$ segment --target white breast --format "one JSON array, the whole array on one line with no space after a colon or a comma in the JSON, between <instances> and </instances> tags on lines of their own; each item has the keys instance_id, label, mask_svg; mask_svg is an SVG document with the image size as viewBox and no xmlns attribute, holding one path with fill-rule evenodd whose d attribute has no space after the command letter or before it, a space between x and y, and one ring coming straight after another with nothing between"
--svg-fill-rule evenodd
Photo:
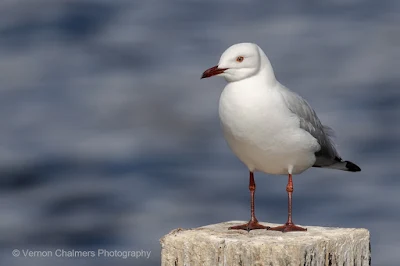
<instances>
[{"instance_id":1,"label":"white breast","mask_svg":"<svg viewBox=\"0 0 400 266\"><path fill-rule=\"evenodd\" d=\"M319 148L317 141L310 134L299 127L299 119L290 112L283 103L279 91L273 88L265 89L266 88L258 89L250 82L240 82L240 84L236 83L231 83L227 85L221 95L219 107L219 113L224 134L229 146L239 159L248 167L250 171L260 171L271 174L288 174L290 168L293 174L300 173L312 166L315 161L315 153Z\"/></svg>"}]
</instances>

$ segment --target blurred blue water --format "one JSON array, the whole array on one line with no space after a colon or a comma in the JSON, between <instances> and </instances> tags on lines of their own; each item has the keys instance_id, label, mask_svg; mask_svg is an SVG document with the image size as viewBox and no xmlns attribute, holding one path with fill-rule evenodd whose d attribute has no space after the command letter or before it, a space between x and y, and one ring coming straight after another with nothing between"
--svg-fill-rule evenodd
<instances>
[{"instance_id":1,"label":"blurred blue water","mask_svg":"<svg viewBox=\"0 0 400 266\"><path fill-rule=\"evenodd\" d=\"M231 154L221 134L217 112L218 98L225 81L218 79L200 80L201 72L218 62L220 54L229 46L238 42L249 41L258 43L269 56L279 80L306 98L317 111L322 121L336 130L338 148L344 158L356 162L364 170L359 174L313 169L295 177L294 218L298 224L368 228L372 235L372 257L374 265L398 265L400 236L397 231L399 196L400 98L398 67L400 36L400 2L395 0L383 1L299 1L290 4L283 1L204 1L48 0L6 0L0 2L0 195L0 265L158 265L160 251L159 238L176 227L190 228L223 221L248 219L247 169ZM282 224L286 218L286 178L256 174L257 190L256 200L258 219ZM152 252L149 259L93 258L15 258L10 254L14 248L95 250L99 248L126 250L147 250Z\"/></svg>"}]
</instances>

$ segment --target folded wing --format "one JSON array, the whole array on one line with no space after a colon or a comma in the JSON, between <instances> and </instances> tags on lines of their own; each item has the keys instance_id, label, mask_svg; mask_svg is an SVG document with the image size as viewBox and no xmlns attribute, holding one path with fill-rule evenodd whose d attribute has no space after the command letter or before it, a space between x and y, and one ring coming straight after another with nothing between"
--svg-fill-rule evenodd
<instances>
[{"instance_id":1,"label":"folded wing","mask_svg":"<svg viewBox=\"0 0 400 266\"><path fill-rule=\"evenodd\" d=\"M335 147L334 143L331 138L333 135L333 130L326 126L322 125L316 113L308 103L302 97L286 88L287 87L282 86L282 96L289 110L295 114L299 118L300 122L300 127L304 130L311 134L315 138L316 138L321 147L319 151L315 153L316 161L313 167L327 167L342 161Z\"/></svg>"}]
</instances>

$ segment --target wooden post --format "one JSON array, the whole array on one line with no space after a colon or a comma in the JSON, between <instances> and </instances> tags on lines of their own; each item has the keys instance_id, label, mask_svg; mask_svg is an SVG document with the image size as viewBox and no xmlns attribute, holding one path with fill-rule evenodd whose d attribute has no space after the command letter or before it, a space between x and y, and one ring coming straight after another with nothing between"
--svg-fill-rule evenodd
<instances>
[{"instance_id":1,"label":"wooden post","mask_svg":"<svg viewBox=\"0 0 400 266\"><path fill-rule=\"evenodd\" d=\"M278 266L282 265L329 266L339 265L344 266L354 265L359 266L371 265L370 240L369 231L365 229L349 228L336 228L305 226L308 230L307 232L291 232L285 233L263 230L254 230L249 232L242 230L228 230L229 226L240 224L245 221L233 221L191 229L175 229L161 239L162 252L161 257L161 266L252 266L259 265ZM275 226L277 224L261 223L270 226Z\"/></svg>"}]
</instances>

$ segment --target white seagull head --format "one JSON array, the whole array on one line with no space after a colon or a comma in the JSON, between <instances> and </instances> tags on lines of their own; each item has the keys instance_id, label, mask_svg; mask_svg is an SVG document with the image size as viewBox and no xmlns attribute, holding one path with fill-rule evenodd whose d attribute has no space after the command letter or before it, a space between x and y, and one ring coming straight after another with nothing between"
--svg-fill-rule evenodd
<instances>
[{"instance_id":1,"label":"white seagull head","mask_svg":"<svg viewBox=\"0 0 400 266\"><path fill-rule=\"evenodd\" d=\"M218 65L208 69L203 73L202 78L206 78L214 76L222 76L229 82L234 82L243 80L258 75L265 75L269 78L276 80L270 63L264 52L263 52L259 46L253 43L240 43L230 46L221 56Z\"/></svg>"}]
</instances>

